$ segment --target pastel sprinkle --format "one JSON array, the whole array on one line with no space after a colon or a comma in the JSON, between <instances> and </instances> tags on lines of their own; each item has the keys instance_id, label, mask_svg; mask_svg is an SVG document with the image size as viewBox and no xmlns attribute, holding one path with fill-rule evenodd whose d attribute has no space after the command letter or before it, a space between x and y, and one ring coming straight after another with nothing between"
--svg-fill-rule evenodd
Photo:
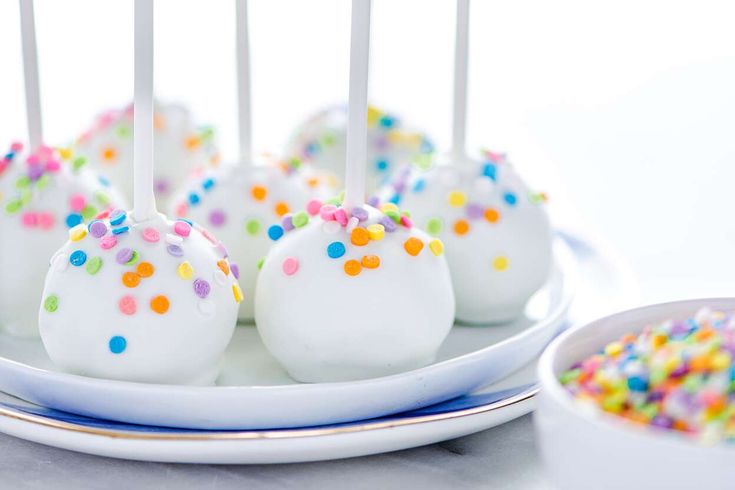
<instances>
[{"instance_id":1,"label":"pastel sprinkle","mask_svg":"<svg viewBox=\"0 0 735 490\"><path fill-rule=\"evenodd\" d=\"M359 222L358 218L357 218L353 216L349 218L347 225L345 229L347 233L351 234L354 229L358 226Z\"/></svg>"},{"instance_id":2,"label":"pastel sprinkle","mask_svg":"<svg viewBox=\"0 0 735 490\"><path fill-rule=\"evenodd\" d=\"M355 207L352 211L351 213L353 217L357 218L360 222L365 221L367 220L369 215L368 212L364 208L360 207Z\"/></svg>"},{"instance_id":3,"label":"pastel sprinkle","mask_svg":"<svg viewBox=\"0 0 735 490\"><path fill-rule=\"evenodd\" d=\"M127 342L125 338L121 336L113 336L109 341L109 350L114 354L121 354L126 350L127 346Z\"/></svg>"},{"instance_id":4,"label":"pastel sprinkle","mask_svg":"<svg viewBox=\"0 0 735 490\"><path fill-rule=\"evenodd\" d=\"M378 241L383 239L385 235L385 228L382 224L374 223L375 224L368 225L366 229L370 240Z\"/></svg>"},{"instance_id":5,"label":"pastel sprinkle","mask_svg":"<svg viewBox=\"0 0 735 490\"><path fill-rule=\"evenodd\" d=\"M171 244L173 245L167 245L167 251L170 255L174 256L179 257L183 255L183 250L180 246Z\"/></svg>"},{"instance_id":6,"label":"pastel sprinkle","mask_svg":"<svg viewBox=\"0 0 735 490\"><path fill-rule=\"evenodd\" d=\"M248 219L245 224L245 228L247 233L252 236L257 235L261 228L261 224L259 220L255 219Z\"/></svg>"},{"instance_id":7,"label":"pastel sprinkle","mask_svg":"<svg viewBox=\"0 0 735 490\"><path fill-rule=\"evenodd\" d=\"M289 212L289 208L288 204L282 201L279 202L274 205L274 211L277 216L282 216Z\"/></svg>"},{"instance_id":8,"label":"pastel sprinkle","mask_svg":"<svg viewBox=\"0 0 735 490\"><path fill-rule=\"evenodd\" d=\"M102 221L95 221L89 224L89 231L92 236L96 238L101 238L107 233L108 229L107 225Z\"/></svg>"},{"instance_id":9,"label":"pastel sprinkle","mask_svg":"<svg viewBox=\"0 0 735 490\"><path fill-rule=\"evenodd\" d=\"M337 209L334 205L325 205L321 207L319 214L321 218L326 221L335 221L335 213Z\"/></svg>"},{"instance_id":10,"label":"pastel sprinkle","mask_svg":"<svg viewBox=\"0 0 735 490\"><path fill-rule=\"evenodd\" d=\"M509 265L509 259L505 256L498 256L494 258L492 263L493 267L496 271L504 271L508 269Z\"/></svg>"},{"instance_id":11,"label":"pastel sprinkle","mask_svg":"<svg viewBox=\"0 0 735 490\"><path fill-rule=\"evenodd\" d=\"M484 209L480 205L473 203L467 204L466 211L467 217L473 220L482 218L484 213Z\"/></svg>"},{"instance_id":12,"label":"pastel sprinkle","mask_svg":"<svg viewBox=\"0 0 735 490\"><path fill-rule=\"evenodd\" d=\"M151 243L157 243L160 239L160 233L155 228L147 227L142 232L142 237L144 241Z\"/></svg>"},{"instance_id":13,"label":"pastel sprinkle","mask_svg":"<svg viewBox=\"0 0 735 490\"><path fill-rule=\"evenodd\" d=\"M430 218L427 222L426 227L426 231L431 235L436 236L440 234L443 227L441 218L433 217L435 218Z\"/></svg>"},{"instance_id":14,"label":"pastel sprinkle","mask_svg":"<svg viewBox=\"0 0 735 490\"><path fill-rule=\"evenodd\" d=\"M116 257L116 263L123 265L127 263L132 259L133 255L133 250L129 248L122 248L117 252Z\"/></svg>"},{"instance_id":15,"label":"pastel sprinkle","mask_svg":"<svg viewBox=\"0 0 735 490\"><path fill-rule=\"evenodd\" d=\"M45 298L43 305L46 311L50 313L57 311L59 302L58 296L54 295L50 295Z\"/></svg>"},{"instance_id":16,"label":"pastel sprinkle","mask_svg":"<svg viewBox=\"0 0 735 490\"><path fill-rule=\"evenodd\" d=\"M216 262L218 267L225 275L228 275L230 271L229 264L226 260L220 260Z\"/></svg>"},{"instance_id":17,"label":"pastel sprinkle","mask_svg":"<svg viewBox=\"0 0 735 490\"><path fill-rule=\"evenodd\" d=\"M112 229L112 233L115 235L117 235L128 232L129 231L129 227L127 226L121 226Z\"/></svg>"},{"instance_id":18,"label":"pastel sprinkle","mask_svg":"<svg viewBox=\"0 0 735 490\"><path fill-rule=\"evenodd\" d=\"M387 216L383 216L380 220L380 225L381 223L384 227L385 231L391 233L395 231L396 231L397 227L396 223L389 217Z\"/></svg>"},{"instance_id":19,"label":"pastel sprinkle","mask_svg":"<svg viewBox=\"0 0 735 490\"><path fill-rule=\"evenodd\" d=\"M239 279L240 277L240 272L238 264L234 263L231 263L230 266L231 271L235 279Z\"/></svg>"},{"instance_id":20,"label":"pastel sprinkle","mask_svg":"<svg viewBox=\"0 0 735 490\"><path fill-rule=\"evenodd\" d=\"M362 257L361 262L362 267L369 269L374 269L380 266L380 258L375 255L367 255Z\"/></svg>"},{"instance_id":21,"label":"pastel sprinkle","mask_svg":"<svg viewBox=\"0 0 735 490\"><path fill-rule=\"evenodd\" d=\"M484 212L484 216L487 221L491 223L496 223L499 221L500 217L500 212L493 208L487 208Z\"/></svg>"},{"instance_id":22,"label":"pastel sprinkle","mask_svg":"<svg viewBox=\"0 0 735 490\"><path fill-rule=\"evenodd\" d=\"M210 212L209 217L209 222L214 226L219 227L225 224L226 220L226 214L223 210L219 209L215 209Z\"/></svg>"},{"instance_id":23,"label":"pastel sprinkle","mask_svg":"<svg viewBox=\"0 0 735 490\"><path fill-rule=\"evenodd\" d=\"M107 250L112 248L116 246L117 242L117 238L113 235L107 235L109 236L104 236L100 241L99 243L101 248Z\"/></svg>"},{"instance_id":24,"label":"pastel sprinkle","mask_svg":"<svg viewBox=\"0 0 735 490\"><path fill-rule=\"evenodd\" d=\"M74 266L80 266L85 263L87 259L87 255L84 251L80 250L76 250L70 255L69 262Z\"/></svg>"},{"instance_id":25,"label":"pastel sprinkle","mask_svg":"<svg viewBox=\"0 0 735 490\"><path fill-rule=\"evenodd\" d=\"M83 224L79 224L69 230L69 237L71 242L76 242L81 240L87 236L87 227Z\"/></svg>"},{"instance_id":26,"label":"pastel sprinkle","mask_svg":"<svg viewBox=\"0 0 735 490\"><path fill-rule=\"evenodd\" d=\"M341 257L345 254L346 250L345 246L342 242L336 241L329 244L327 248L327 253L330 258L336 259Z\"/></svg>"},{"instance_id":27,"label":"pastel sprinkle","mask_svg":"<svg viewBox=\"0 0 735 490\"><path fill-rule=\"evenodd\" d=\"M233 296L237 304L242 302L244 298L244 295L241 288L240 288L239 284L236 283L232 285L232 288Z\"/></svg>"},{"instance_id":28,"label":"pastel sprinkle","mask_svg":"<svg viewBox=\"0 0 735 490\"><path fill-rule=\"evenodd\" d=\"M211 289L209 282L200 278L196 278L193 283L193 288L195 293L198 297L203 299L208 297L210 293Z\"/></svg>"},{"instance_id":29,"label":"pastel sprinkle","mask_svg":"<svg viewBox=\"0 0 735 490\"><path fill-rule=\"evenodd\" d=\"M145 278L151 277L155 271L155 267L151 263L147 262L142 262L137 266L136 271L140 277Z\"/></svg>"},{"instance_id":30,"label":"pastel sprinkle","mask_svg":"<svg viewBox=\"0 0 735 490\"><path fill-rule=\"evenodd\" d=\"M151 309L155 312L159 314L165 314L168 310L170 306L170 303L167 297L163 295L157 295L151 299L150 304Z\"/></svg>"},{"instance_id":31,"label":"pastel sprinkle","mask_svg":"<svg viewBox=\"0 0 735 490\"><path fill-rule=\"evenodd\" d=\"M102 268L103 262L100 257L94 257L88 261L86 266L86 270L90 275L94 275Z\"/></svg>"},{"instance_id":32,"label":"pastel sprinkle","mask_svg":"<svg viewBox=\"0 0 735 490\"><path fill-rule=\"evenodd\" d=\"M110 215L110 224L115 226L119 225L124 222L127 216L126 215L125 211L121 209L115 209Z\"/></svg>"},{"instance_id":33,"label":"pastel sprinkle","mask_svg":"<svg viewBox=\"0 0 735 490\"><path fill-rule=\"evenodd\" d=\"M258 185L256 185L251 188L251 194L254 199L258 201L262 201L266 198L267 194L267 190L264 186Z\"/></svg>"},{"instance_id":34,"label":"pastel sprinkle","mask_svg":"<svg viewBox=\"0 0 735 490\"><path fill-rule=\"evenodd\" d=\"M415 237L409 237L404 243L404 248L408 254L412 256L416 256L420 253L424 246L424 242Z\"/></svg>"},{"instance_id":35,"label":"pastel sprinkle","mask_svg":"<svg viewBox=\"0 0 735 490\"><path fill-rule=\"evenodd\" d=\"M122 275L122 281L123 285L129 288L133 288L138 286L140 282L141 278L137 273L128 271Z\"/></svg>"},{"instance_id":36,"label":"pastel sprinkle","mask_svg":"<svg viewBox=\"0 0 735 490\"><path fill-rule=\"evenodd\" d=\"M350 235L350 240L353 245L360 246L364 246L369 243L370 237L368 232L365 228L359 227L354 229Z\"/></svg>"},{"instance_id":37,"label":"pastel sprinkle","mask_svg":"<svg viewBox=\"0 0 735 490\"><path fill-rule=\"evenodd\" d=\"M283 261L282 268L283 272L288 276L292 276L298 271L299 267L299 262L296 258L292 257L288 257Z\"/></svg>"},{"instance_id":38,"label":"pastel sprinkle","mask_svg":"<svg viewBox=\"0 0 735 490\"><path fill-rule=\"evenodd\" d=\"M510 206L514 206L517 202L517 198L515 194L511 192L505 192L503 196L504 201Z\"/></svg>"},{"instance_id":39,"label":"pastel sprinkle","mask_svg":"<svg viewBox=\"0 0 735 490\"><path fill-rule=\"evenodd\" d=\"M467 195L463 192L454 190L448 194L448 203L453 207L459 207L464 206L467 200Z\"/></svg>"},{"instance_id":40,"label":"pastel sprinkle","mask_svg":"<svg viewBox=\"0 0 735 490\"><path fill-rule=\"evenodd\" d=\"M357 276L361 271L362 267L360 263L356 260L347 260L344 265L344 270L347 275L353 276Z\"/></svg>"},{"instance_id":41,"label":"pastel sprinkle","mask_svg":"<svg viewBox=\"0 0 735 490\"><path fill-rule=\"evenodd\" d=\"M434 239L430 241L428 246L431 251L435 256L439 256L443 254L444 250L444 246L441 240L438 239Z\"/></svg>"},{"instance_id":42,"label":"pastel sprinkle","mask_svg":"<svg viewBox=\"0 0 735 490\"><path fill-rule=\"evenodd\" d=\"M307 203L306 207L306 211L307 211L309 215L314 216L318 215L320 212L322 206L322 202L321 201L316 199L312 199Z\"/></svg>"},{"instance_id":43,"label":"pastel sprinkle","mask_svg":"<svg viewBox=\"0 0 735 490\"><path fill-rule=\"evenodd\" d=\"M282 237L284 233L284 229L281 226L277 225L272 225L268 230L268 235L271 240L276 241Z\"/></svg>"},{"instance_id":44,"label":"pastel sprinkle","mask_svg":"<svg viewBox=\"0 0 735 490\"><path fill-rule=\"evenodd\" d=\"M180 236L172 234L168 233L170 234L166 234L165 241L166 239L166 243L173 245L179 245L183 244L183 238Z\"/></svg>"},{"instance_id":45,"label":"pastel sprinkle","mask_svg":"<svg viewBox=\"0 0 735 490\"><path fill-rule=\"evenodd\" d=\"M190 263L188 261L184 261L177 266L177 274L181 279L188 280L192 278L194 270Z\"/></svg>"},{"instance_id":46,"label":"pastel sprinkle","mask_svg":"<svg viewBox=\"0 0 735 490\"><path fill-rule=\"evenodd\" d=\"M456 235L462 236L468 233L470 227L468 222L467 221L463 219L459 219L454 223L454 227L453 228Z\"/></svg>"},{"instance_id":47,"label":"pastel sprinkle","mask_svg":"<svg viewBox=\"0 0 735 490\"><path fill-rule=\"evenodd\" d=\"M66 218L65 222L66 222L67 227L72 228L82 223L84 218L80 215L82 214L74 213L70 213Z\"/></svg>"},{"instance_id":48,"label":"pastel sprinkle","mask_svg":"<svg viewBox=\"0 0 735 490\"><path fill-rule=\"evenodd\" d=\"M120 312L126 315L132 315L136 313L137 309L137 305L136 301L134 297L129 295L125 295L119 300L118 305Z\"/></svg>"},{"instance_id":49,"label":"pastel sprinkle","mask_svg":"<svg viewBox=\"0 0 735 490\"><path fill-rule=\"evenodd\" d=\"M293 216L287 214L282 220L281 223L282 228L283 227L284 231L290 231L294 229L295 227L293 223Z\"/></svg>"},{"instance_id":50,"label":"pastel sprinkle","mask_svg":"<svg viewBox=\"0 0 735 490\"><path fill-rule=\"evenodd\" d=\"M188 222L182 221L175 221L173 228L175 233L181 237L188 237L191 232L191 227Z\"/></svg>"},{"instance_id":51,"label":"pastel sprinkle","mask_svg":"<svg viewBox=\"0 0 735 490\"><path fill-rule=\"evenodd\" d=\"M257 269L260 270L261 270L263 266L265 261L265 257L263 257L259 259L257 263Z\"/></svg>"},{"instance_id":52,"label":"pastel sprinkle","mask_svg":"<svg viewBox=\"0 0 735 490\"><path fill-rule=\"evenodd\" d=\"M334 219L342 226L346 226L348 222L348 217L346 212L344 208L338 208L334 213Z\"/></svg>"}]
</instances>

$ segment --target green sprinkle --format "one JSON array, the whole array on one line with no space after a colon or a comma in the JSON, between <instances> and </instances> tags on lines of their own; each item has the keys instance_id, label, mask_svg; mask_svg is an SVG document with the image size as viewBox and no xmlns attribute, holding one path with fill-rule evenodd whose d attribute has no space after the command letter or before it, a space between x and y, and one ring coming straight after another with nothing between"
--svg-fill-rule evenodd
<instances>
[{"instance_id":1,"label":"green sprinkle","mask_svg":"<svg viewBox=\"0 0 735 490\"><path fill-rule=\"evenodd\" d=\"M139 255L137 251L133 249L132 254L130 259L128 262L127 261L125 265L131 265L135 264L138 260L139 259Z\"/></svg>"},{"instance_id":2,"label":"green sprinkle","mask_svg":"<svg viewBox=\"0 0 735 490\"><path fill-rule=\"evenodd\" d=\"M119 138L126 138L130 136L130 128L126 125L120 125L116 128L116 132Z\"/></svg>"},{"instance_id":3,"label":"green sprinkle","mask_svg":"<svg viewBox=\"0 0 735 490\"><path fill-rule=\"evenodd\" d=\"M258 270L262 269L263 263L264 265L265 257L264 257L259 260L258 259L257 266Z\"/></svg>"},{"instance_id":4,"label":"green sprinkle","mask_svg":"<svg viewBox=\"0 0 735 490\"><path fill-rule=\"evenodd\" d=\"M399 213L395 211L389 210L385 212L386 216L387 216L393 220L394 222L399 223L401 218Z\"/></svg>"},{"instance_id":5,"label":"green sprinkle","mask_svg":"<svg viewBox=\"0 0 735 490\"><path fill-rule=\"evenodd\" d=\"M110 204L110 198L108 194L104 192L100 191L99 191L95 193L95 198L97 202L103 206L106 206Z\"/></svg>"},{"instance_id":6,"label":"green sprinkle","mask_svg":"<svg viewBox=\"0 0 735 490\"><path fill-rule=\"evenodd\" d=\"M13 214L17 212L22 208L23 204L21 200L19 199L15 199L8 202L7 203L5 207L5 211L10 214Z\"/></svg>"},{"instance_id":7,"label":"green sprinkle","mask_svg":"<svg viewBox=\"0 0 735 490\"><path fill-rule=\"evenodd\" d=\"M51 313L55 312L58 308L59 298L55 295L49 295L44 301L44 308L47 312Z\"/></svg>"},{"instance_id":8,"label":"green sprinkle","mask_svg":"<svg viewBox=\"0 0 735 490\"><path fill-rule=\"evenodd\" d=\"M46 188L51 181L51 178L49 174L43 174L36 182L36 187L38 190L42 190Z\"/></svg>"},{"instance_id":9,"label":"green sprinkle","mask_svg":"<svg viewBox=\"0 0 735 490\"><path fill-rule=\"evenodd\" d=\"M21 191L20 198L21 202L22 201L23 205L26 205L30 203L33 197L33 192L29 189L24 189Z\"/></svg>"},{"instance_id":10,"label":"green sprinkle","mask_svg":"<svg viewBox=\"0 0 735 490\"><path fill-rule=\"evenodd\" d=\"M80 157L75 158L72 163L73 171L77 171L83 167L87 162L86 158L80 156Z\"/></svg>"},{"instance_id":11,"label":"green sprinkle","mask_svg":"<svg viewBox=\"0 0 735 490\"><path fill-rule=\"evenodd\" d=\"M102 266L103 262L100 257L94 257L88 261L86 265L86 270L90 275L94 275L99 271Z\"/></svg>"},{"instance_id":12,"label":"green sprinkle","mask_svg":"<svg viewBox=\"0 0 735 490\"><path fill-rule=\"evenodd\" d=\"M301 167L302 163L300 159L295 157L293 158L291 158L288 165L295 169L299 169Z\"/></svg>"},{"instance_id":13,"label":"green sprinkle","mask_svg":"<svg viewBox=\"0 0 735 490\"><path fill-rule=\"evenodd\" d=\"M302 211L295 214L292 219L292 223L294 227L299 228L304 226L309 222L309 218L307 213L303 211Z\"/></svg>"},{"instance_id":14,"label":"green sprinkle","mask_svg":"<svg viewBox=\"0 0 735 490\"><path fill-rule=\"evenodd\" d=\"M255 235L259 232L261 228L261 224L259 220L253 218L246 221L245 228L248 234L253 236Z\"/></svg>"},{"instance_id":15,"label":"green sprinkle","mask_svg":"<svg viewBox=\"0 0 735 490\"><path fill-rule=\"evenodd\" d=\"M29 187L31 183L31 179L27 176L23 176L19 178L18 178L15 184L16 188L19 189L24 189Z\"/></svg>"},{"instance_id":16,"label":"green sprinkle","mask_svg":"<svg viewBox=\"0 0 735 490\"><path fill-rule=\"evenodd\" d=\"M332 146L335 144L337 139L335 134L331 132L326 132L322 137L320 143L323 145L327 147Z\"/></svg>"},{"instance_id":17,"label":"green sprinkle","mask_svg":"<svg viewBox=\"0 0 735 490\"><path fill-rule=\"evenodd\" d=\"M581 369L574 369L572 370L566 371L566 372L562 374L560 378L560 382L564 385L565 385L573 381L578 380L577 379L581 373Z\"/></svg>"},{"instance_id":18,"label":"green sprinkle","mask_svg":"<svg viewBox=\"0 0 735 490\"><path fill-rule=\"evenodd\" d=\"M81 212L81 214L85 221L87 221L96 216L98 212L97 208L91 205L87 204L83 209Z\"/></svg>"},{"instance_id":19,"label":"green sprinkle","mask_svg":"<svg viewBox=\"0 0 735 490\"><path fill-rule=\"evenodd\" d=\"M428 220L426 225L426 229L429 234L433 236L437 236L441 233L443 225L442 224L442 219L434 217Z\"/></svg>"}]
</instances>

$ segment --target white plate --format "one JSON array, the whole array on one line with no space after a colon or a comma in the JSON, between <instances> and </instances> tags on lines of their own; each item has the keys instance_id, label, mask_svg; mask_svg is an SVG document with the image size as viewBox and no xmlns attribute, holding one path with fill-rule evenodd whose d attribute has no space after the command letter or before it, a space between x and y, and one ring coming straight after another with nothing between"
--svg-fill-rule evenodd
<instances>
[{"instance_id":1,"label":"white plate","mask_svg":"<svg viewBox=\"0 0 735 490\"><path fill-rule=\"evenodd\" d=\"M192 463L246 464L300 462L352 457L415 447L458 437L493 427L525 414L534 409L535 382L535 360L510 376L476 393L413 412L395 415L376 420L328 426L297 429L254 431L196 431L134 426L87 418L40 407L0 394L0 431L14 436L57 447L104 456L150 461ZM635 302L637 290L625 264L608 253L601 255L598 248L565 234L579 262L579 294L572 307L574 322L586 322L597 316L629 306Z\"/></svg>"},{"instance_id":2,"label":"white plate","mask_svg":"<svg viewBox=\"0 0 735 490\"><path fill-rule=\"evenodd\" d=\"M238 328L228 351L219 386L200 387L144 384L89 378L56 371L39 342L0 336L0 391L45 407L88 416L135 424L194 429L268 429L312 426L368 419L416 409L454 398L502 378L532 360L563 326L572 296L576 262L565 241L558 239L555 244L555 265L549 282L529 303L526 317L510 324L484 328L455 326L442 347L437 362L427 367L390 376L355 382L300 384L291 380L266 351L253 327Z\"/></svg>"}]
</instances>

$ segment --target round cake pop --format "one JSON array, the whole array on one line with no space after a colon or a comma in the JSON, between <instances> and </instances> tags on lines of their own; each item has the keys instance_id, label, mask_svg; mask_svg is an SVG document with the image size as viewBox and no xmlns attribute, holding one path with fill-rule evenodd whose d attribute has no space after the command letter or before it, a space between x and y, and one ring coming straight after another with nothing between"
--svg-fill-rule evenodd
<instances>
[{"instance_id":1,"label":"round cake pop","mask_svg":"<svg viewBox=\"0 0 735 490\"><path fill-rule=\"evenodd\" d=\"M451 165L438 165L426 172L405 168L398 171L392 182L379 193L382 201L397 203L411 211L414 222L430 234L444 241L457 303L456 319L469 323L492 323L510 320L522 314L527 300L547 281L551 262L551 229L545 207L546 196L542 193L532 193L503 155L487 151L483 160L459 162Z\"/></svg>"},{"instance_id":2,"label":"round cake pop","mask_svg":"<svg viewBox=\"0 0 735 490\"><path fill-rule=\"evenodd\" d=\"M200 167L217 166L219 162L219 157L213 143L213 133L209 127L196 127L187 108L177 104L163 104L159 103L155 105L154 120L154 160L156 167L155 193L160 205L166 206L171 195L185 180L190 172ZM132 200L133 166L133 107L131 105L123 109L110 110L98 116L93 126L76 140L76 151L80 154L86 156L95 169L109 180Z\"/></svg>"},{"instance_id":3,"label":"round cake pop","mask_svg":"<svg viewBox=\"0 0 735 490\"><path fill-rule=\"evenodd\" d=\"M373 192L380 186L387 182L392 172L401 165L409 163L425 169L431 165L434 147L431 141L423 132L404 126L396 116L370 106L368 110L368 156L367 187L369 192ZM339 105L326 108L310 117L293 133L286 147L286 156L331 172L344 180L344 165L346 149L347 106Z\"/></svg>"},{"instance_id":4,"label":"round cake pop","mask_svg":"<svg viewBox=\"0 0 735 490\"><path fill-rule=\"evenodd\" d=\"M83 158L71 158L69 152L59 152L43 146L32 155L22 154L22 144L16 142L0 160L0 269L3 273L4 280L0 282L0 326L13 335L31 337L39 335L37 317L40 293L51 256L66 238L69 229L97 216L103 216L110 206L124 205L124 199L108 185L106 180L97 176L86 166Z\"/></svg>"}]
</instances>

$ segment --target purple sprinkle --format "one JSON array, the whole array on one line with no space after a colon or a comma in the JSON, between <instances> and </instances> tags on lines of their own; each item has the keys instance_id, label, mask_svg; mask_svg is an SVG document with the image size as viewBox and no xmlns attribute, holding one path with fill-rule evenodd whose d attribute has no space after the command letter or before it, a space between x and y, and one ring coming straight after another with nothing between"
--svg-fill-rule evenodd
<instances>
[{"instance_id":1,"label":"purple sprinkle","mask_svg":"<svg viewBox=\"0 0 735 490\"><path fill-rule=\"evenodd\" d=\"M212 225L217 227L221 226L225 223L226 219L226 213L220 209L216 209L211 212L209 216L209 220Z\"/></svg>"},{"instance_id":2,"label":"purple sprinkle","mask_svg":"<svg viewBox=\"0 0 735 490\"><path fill-rule=\"evenodd\" d=\"M477 219L482 218L484 214L484 210L480 205L473 203L469 203L466 208L467 216L471 219Z\"/></svg>"},{"instance_id":3,"label":"purple sprinkle","mask_svg":"<svg viewBox=\"0 0 735 490\"><path fill-rule=\"evenodd\" d=\"M294 227L291 215L288 215L283 218L282 222L282 226L285 231L290 231L294 229Z\"/></svg>"},{"instance_id":4,"label":"purple sprinkle","mask_svg":"<svg viewBox=\"0 0 735 490\"><path fill-rule=\"evenodd\" d=\"M199 279L194 280L193 285L194 291L197 296L203 299L209 295L211 288L210 284L206 280L198 278Z\"/></svg>"},{"instance_id":5,"label":"purple sprinkle","mask_svg":"<svg viewBox=\"0 0 735 490\"><path fill-rule=\"evenodd\" d=\"M389 147L389 145L387 139L388 138L382 137L376 139L375 144L374 142L375 146L378 150L383 150Z\"/></svg>"},{"instance_id":6,"label":"purple sprinkle","mask_svg":"<svg viewBox=\"0 0 735 490\"><path fill-rule=\"evenodd\" d=\"M133 252L132 249L128 248L124 248L120 250L119 250L117 254L116 255L116 260L119 264L123 264L123 265L130 261L133 256Z\"/></svg>"},{"instance_id":7,"label":"purple sprinkle","mask_svg":"<svg viewBox=\"0 0 735 490\"><path fill-rule=\"evenodd\" d=\"M404 192L405 190L406 185L405 181L401 181L399 182L395 182L393 186L396 193L400 194Z\"/></svg>"},{"instance_id":8,"label":"purple sprinkle","mask_svg":"<svg viewBox=\"0 0 735 490\"><path fill-rule=\"evenodd\" d=\"M28 168L28 177L33 181L35 181L39 179L43 174L43 167L40 165L29 165Z\"/></svg>"},{"instance_id":9,"label":"purple sprinkle","mask_svg":"<svg viewBox=\"0 0 735 490\"><path fill-rule=\"evenodd\" d=\"M652 419L651 424L654 426L664 428L671 428L673 425L673 421L669 417L662 415L657 415Z\"/></svg>"},{"instance_id":10,"label":"purple sprinkle","mask_svg":"<svg viewBox=\"0 0 735 490\"><path fill-rule=\"evenodd\" d=\"M230 263L230 269L235 279L239 279L240 275L239 271L239 267L238 265L234 263Z\"/></svg>"},{"instance_id":11,"label":"purple sprinkle","mask_svg":"<svg viewBox=\"0 0 735 490\"><path fill-rule=\"evenodd\" d=\"M100 238L107 233L107 227L104 222L100 221L96 221L91 224L89 230L91 235L96 238Z\"/></svg>"},{"instance_id":12,"label":"purple sprinkle","mask_svg":"<svg viewBox=\"0 0 735 490\"><path fill-rule=\"evenodd\" d=\"M383 216L380 220L380 224L382 224L387 232L393 232L397 229L397 225L396 224L391 218L387 216Z\"/></svg>"},{"instance_id":13,"label":"purple sprinkle","mask_svg":"<svg viewBox=\"0 0 735 490\"><path fill-rule=\"evenodd\" d=\"M183 250L180 246L171 244L167 246L167 251L170 255L179 257L183 255Z\"/></svg>"},{"instance_id":14,"label":"purple sprinkle","mask_svg":"<svg viewBox=\"0 0 735 490\"><path fill-rule=\"evenodd\" d=\"M360 207L355 207L352 211L351 213L353 217L357 218L360 222L367 220L368 216L368 213L364 208Z\"/></svg>"},{"instance_id":15,"label":"purple sprinkle","mask_svg":"<svg viewBox=\"0 0 735 490\"><path fill-rule=\"evenodd\" d=\"M215 249L222 258L227 258L229 255L228 251L224 244L220 241L215 247Z\"/></svg>"},{"instance_id":16,"label":"purple sprinkle","mask_svg":"<svg viewBox=\"0 0 735 490\"><path fill-rule=\"evenodd\" d=\"M158 178L160 179L156 179L154 185L155 193L158 194L164 195L168 193L169 189L169 185L168 180L163 178Z\"/></svg>"},{"instance_id":17,"label":"purple sprinkle","mask_svg":"<svg viewBox=\"0 0 735 490\"><path fill-rule=\"evenodd\" d=\"M367 204L373 207L377 207L379 204L379 199L377 196L373 196L369 198Z\"/></svg>"}]
</instances>

